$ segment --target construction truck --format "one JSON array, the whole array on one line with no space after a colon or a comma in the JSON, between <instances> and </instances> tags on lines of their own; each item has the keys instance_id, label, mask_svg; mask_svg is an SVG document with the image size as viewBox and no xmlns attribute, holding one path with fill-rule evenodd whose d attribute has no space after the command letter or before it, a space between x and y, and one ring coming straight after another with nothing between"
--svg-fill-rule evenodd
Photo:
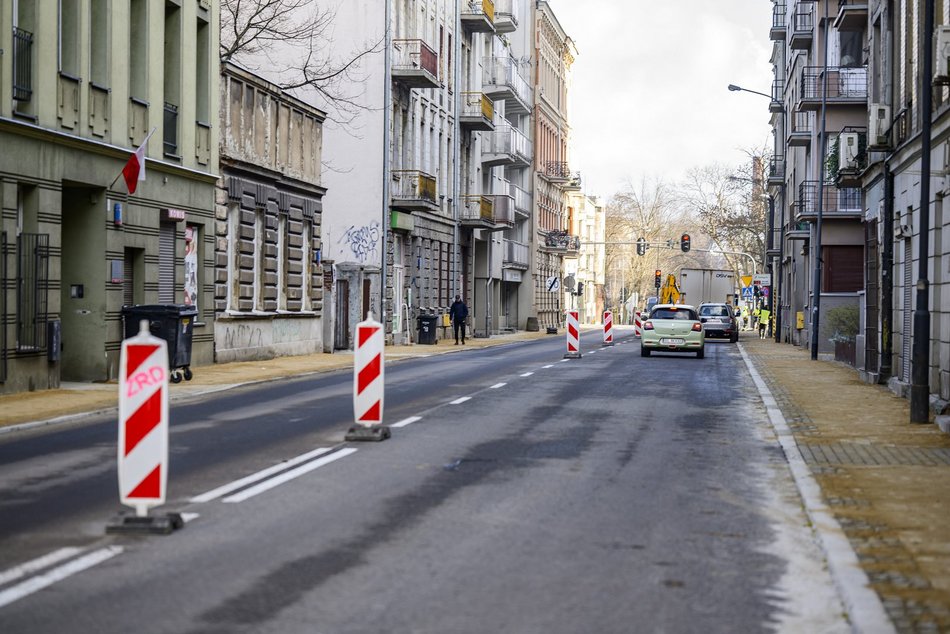
<instances>
[{"instance_id":1,"label":"construction truck","mask_svg":"<svg viewBox=\"0 0 950 634\"><path fill-rule=\"evenodd\" d=\"M668 274L665 282L659 292L659 299L658 303L663 304L673 304L682 303L682 295L677 282L675 275L671 274Z\"/></svg>"},{"instance_id":2,"label":"construction truck","mask_svg":"<svg viewBox=\"0 0 950 634\"><path fill-rule=\"evenodd\" d=\"M678 289L681 293L683 302L694 306L698 306L703 303L727 303L731 305L735 303L736 295L735 274L729 270L707 269L694 269L682 268L680 272L680 283Z\"/></svg>"}]
</instances>

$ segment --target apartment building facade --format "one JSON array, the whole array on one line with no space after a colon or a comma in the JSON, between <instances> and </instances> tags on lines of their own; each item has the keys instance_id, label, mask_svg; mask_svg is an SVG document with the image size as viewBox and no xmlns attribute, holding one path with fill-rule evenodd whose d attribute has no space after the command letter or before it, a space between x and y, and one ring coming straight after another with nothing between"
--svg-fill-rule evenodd
<instances>
[{"instance_id":1,"label":"apartment building facade","mask_svg":"<svg viewBox=\"0 0 950 634\"><path fill-rule=\"evenodd\" d=\"M534 178L535 229L534 274L535 304L539 324L544 327L556 327L563 323L563 314L566 309L561 291L552 291L548 280L563 277L565 268L564 259L578 257L579 243L577 236L571 234L567 212L567 193L580 190L580 176L571 171L568 153L570 131L568 105L571 66L576 56L574 43L562 27L547 1L536 0L533 13L534 37L534 86L537 97L534 113L535 162L533 166Z\"/></svg>"},{"instance_id":2,"label":"apartment building facade","mask_svg":"<svg viewBox=\"0 0 950 634\"><path fill-rule=\"evenodd\" d=\"M605 308L606 258L606 217L605 208L596 197L586 195L579 191L569 191L567 195L567 221L568 233L579 240L578 257L565 259L565 275L575 278L575 292L569 292L564 295L565 308L577 310L580 323L591 324L601 324ZM621 323L621 314L615 317L615 323Z\"/></svg>"},{"instance_id":3,"label":"apartment building facade","mask_svg":"<svg viewBox=\"0 0 950 634\"><path fill-rule=\"evenodd\" d=\"M942 202L948 191L948 138L950 134L946 61L936 53L935 77L922 77L923 39L934 38L938 52L950 45L950 9L945 2L935 2L935 34L924 33L924 2L917 0L872 0L868 2L775 2L771 34L776 43L776 82L786 84L773 95L776 148L768 181L774 198L784 201L784 222L777 222L778 265L781 272L782 339L806 345L810 342L809 297L813 287L798 271L813 276L816 241L819 237L816 215L807 213L817 190L811 181L817 165L825 168L821 240L822 270L819 351L831 352L828 312L840 303L856 303L859 319L854 364L869 382L887 381L897 393L906 394L912 378L914 337L927 337L929 391L936 403L950 401L950 245ZM928 219L927 279L930 332L915 334L913 318L921 265L922 100L929 83L934 87L931 141L930 199L923 211ZM829 41L827 66L821 56L826 35ZM821 139L823 113L826 141Z\"/></svg>"},{"instance_id":4,"label":"apartment building facade","mask_svg":"<svg viewBox=\"0 0 950 634\"><path fill-rule=\"evenodd\" d=\"M51 1L37 0L1 0L0 5L0 155L0 204L2 208L2 275L0 345L0 392L55 388L63 381L102 381L116 378L123 330L122 307L130 304L191 303L199 310L193 336L192 366L213 361L214 185L218 157L216 128L219 18L217 3L195 0L108 2L104 0ZM131 154L154 131L146 146L146 180L130 195L120 174Z\"/></svg>"}]
</instances>

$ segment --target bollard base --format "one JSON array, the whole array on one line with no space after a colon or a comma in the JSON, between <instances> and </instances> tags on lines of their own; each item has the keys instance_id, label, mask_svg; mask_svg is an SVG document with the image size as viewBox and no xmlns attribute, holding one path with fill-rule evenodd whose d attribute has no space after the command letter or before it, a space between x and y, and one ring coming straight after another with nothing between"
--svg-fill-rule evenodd
<instances>
[{"instance_id":1,"label":"bollard base","mask_svg":"<svg viewBox=\"0 0 950 634\"><path fill-rule=\"evenodd\" d=\"M563 358L568 359L577 359L582 358L582 354L579 352L569 352L565 354Z\"/></svg>"},{"instance_id":2,"label":"bollard base","mask_svg":"<svg viewBox=\"0 0 950 634\"><path fill-rule=\"evenodd\" d=\"M143 517L132 515L121 514L111 520L106 527L106 533L143 534L168 534L183 527L184 521L179 513L166 513L168 514L151 515Z\"/></svg>"},{"instance_id":3,"label":"bollard base","mask_svg":"<svg viewBox=\"0 0 950 634\"><path fill-rule=\"evenodd\" d=\"M615 345L613 341L609 341L611 342L603 342L602 346L605 347L610 347Z\"/></svg>"},{"instance_id":4,"label":"bollard base","mask_svg":"<svg viewBox=\"0 0 950 634\"><path fill-rule=\"evenodd\" d=\"M377 442L382 441L391 437L391 432L389 427L384 425L362 426L364 425L354 425L349 429L344 438L345 441L366 441Z\"/></svg>"}]
</instances>

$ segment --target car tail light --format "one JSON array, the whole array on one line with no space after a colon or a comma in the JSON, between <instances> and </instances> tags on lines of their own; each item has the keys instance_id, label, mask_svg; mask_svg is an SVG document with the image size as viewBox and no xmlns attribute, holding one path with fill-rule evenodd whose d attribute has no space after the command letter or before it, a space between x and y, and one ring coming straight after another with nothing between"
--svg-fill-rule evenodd
<instances>
[{"instance_id":1,"label":"car tail light","mask_svg":"<svg viewBox=\"0 0 950 634\"><path fill-rule=\"evenodd\" d=\"M645 321L643 325L643 329L646 330L653 330L654 326L651 321Z\"/></svg>"},{"instance_id":2,"label":"car tail light","mask_svg":"<svg viewBox=\"0 0 950 634\"><path fill-rule=\"evenodd\" d=\"M697 322L698 323L693 323L692 327L692 331L702 331L702 324Z\"/></svg>"}]
</instances>

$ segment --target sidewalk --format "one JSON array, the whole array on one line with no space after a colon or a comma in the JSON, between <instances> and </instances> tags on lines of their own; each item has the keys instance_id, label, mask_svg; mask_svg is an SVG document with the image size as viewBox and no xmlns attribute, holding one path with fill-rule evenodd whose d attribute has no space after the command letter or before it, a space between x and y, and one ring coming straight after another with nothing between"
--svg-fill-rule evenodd
<instances>
[{"instance_id":1,"label":"sidewalk","mask_svg":"<svg viewBox=\"0 0 950 634\"><path fill-rule=\"evenodd\" d=\"M824 501L845 532L868 577L899 632L950 632L950 438L933 425L910 425L908 403L885 388L862 383L853 369L829 361L812 361L805 350L743 333L740 342L779 405L803 458L820 487ZM173 401L244 384L306 374L352 368L352 353L343 352L197 367L194 380L171 386ZM113 384L72 384L61 389L0 397L0 426L51 419L117 407L117 385ZM530 339L564 336L520 332L479 339L468 339L464 347L446 339L433 346L422 345L386 347L386 360L391 363L403 358L450 353Z\"/></svg>"},{"instance_id":2,"label":"sidewalk","mask_svg":"<svg viewBox=\"0 0 950 634\"><path fill-rule=\"evenodd\" d=\"M886 387L862 383L853 369L835 362L812 361L807 350L745 335L740 340L778 404L790 428L801 455L819 485L824 502L843 529L861 565L899 632L950 632L950 438L933 425L909 424L909 402L892 394Z\"/></svg>"}]
</instances>

